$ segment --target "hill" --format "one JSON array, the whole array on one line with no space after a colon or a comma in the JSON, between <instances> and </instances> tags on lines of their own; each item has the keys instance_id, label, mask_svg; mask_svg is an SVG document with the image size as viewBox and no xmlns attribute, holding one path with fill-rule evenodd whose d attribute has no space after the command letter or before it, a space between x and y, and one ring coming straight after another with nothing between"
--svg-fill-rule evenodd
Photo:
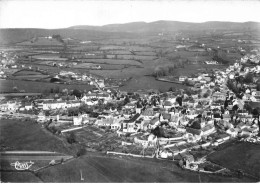
<instances>
[{"instance_id":1,"label":"hill","mask_svg":"<svg viewBox=\"0 0 260 186\"><path fill-rule=\"evenodd\" d=\"M57 34L59 34L65 37L70 37L81 40L96 40L110 38L108 39L119 38L135 38L142 37L142 35L154 33L164 32L187 31L214 31L218 30L239 31L258 31L260 27L260 23L256 22L246 22L242 23L232 22L218 22L216 21L200 23L195 23L172 21L157 21L148 23L144 22L135 22L123 24L112 24L101 26L92 26L80 25L62 29L43 29L27 28L19 29L21 28L13 29L0 29L0 44L13 44L24 41L32 39L35 37L46 36Z\"/></svg>"},{"instance_id":2,"label":"hill","mask_svg":"<svg viewBox=\"0 0 260 186\"><path fill-rule=\"evenodd\" d=\"M191 30L229 30L227 29L234 30L255 30L260 28L260 23L254 22L246 22L242 23L234 22L221 22L215 21L200 23L179 22L177 21L155 21L157 22L152 22L148 23L144 22L137 22L122 24L113 24L101 26L94 27L92 26L78 26L68 27L71 29L84 29L104 31L115 32L149 32L168 32L172 31Z\"/></svg>"}]
</instances>

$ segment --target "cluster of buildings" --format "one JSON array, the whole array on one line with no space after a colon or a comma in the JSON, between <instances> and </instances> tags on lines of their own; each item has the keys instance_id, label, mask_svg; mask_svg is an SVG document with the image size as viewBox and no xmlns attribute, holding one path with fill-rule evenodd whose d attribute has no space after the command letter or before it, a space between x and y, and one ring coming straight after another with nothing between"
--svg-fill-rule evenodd
<instances>
[{"instance_id":1,"label":"cluster of buildings","mask_svg":"<svg viewBox=\"0 0 260 186\"><path fill-rule=\"evenodd\" d=\"M60 71L59 74L56 75L55 78L70 78L74 79L78 81L83 81L87 82L91 85L94 85L98 87L103 88L105 87L104 79L100 77L94 76L90 74L89 75L85 74L80 74L70 71Z\"/></svg>"},{"instance_id":2,"label":"cluster of buildings","mask_svg":"<svg viewBox=\"0 0 260 186\"><path fill-rule=\"evenodd\" d=\"M260 119L259 114L254 114L245 109L245 105L254 102L260 104L260 91L253 86L243 85L248 86L241 99L227 87L227 80L234 80L239 74L244 76L248 73L253 72L258 79L260 74L259 65L255 67L249 67L249 71L242 71L240 64L236 63L225 70L217 70L213 72L214 78L210 77L207 73L192 78L186 77L180 77L179 81L195 81L198 85L191 88L192 91L188 93L187 90L172 92L159 93L153 92L148 93L139 91L132 93L104 90L104 82L85 75L81 77L99 85L100 89L85 94L80 98L75 98L71 100L64 100L60 98L48 100L46 99L36 100L32 103L22 107L27 110L36 108L42 111L38 120L42 122L49 118L43 114L48 110L53 110L73 108L77 108L83 105L90 107L102 104L104 105L111 104L109 108L98 111L95 117L86 113L77 115L72 117L73 125L86 125L90 124L99 127L106 127L118 134L118 136L131 136L131 141L122 141L122 145L127 146L135 145L140 146L145 149L155 149L153 155L159 158L175 159L175 157L181 154L186 154L186 157L191 157L190 150L197 149L215 147L231 139L239 137L253 137L258 135L259 131ZM1 111L17 109L17 103L13 102L7 102L0 105ZM74 73L61 71L60 76L77 76ZM122 107L114 106L119 104L120 102ZM208 96L204 96L206 92Z\"/></svg>"},{"instance_id":3,"label":"cluster of buildings","mask_svg":"<svg viewBox=\"0 0 260 186\"><path fill-rule=\"evenodd\" d=\"M17 60L18 56L17 55L12 53L13 52L4 51L0 51L0 78L6 78L7 76L5 72L7 69L12 68L17 68L17 65L15 64Z\"/></svg>"},{"instance_id":4,"label":"cluster of buildings","mask_svg":"<svg viewBox=\"0 0 260 186\"><path fill-rule=\"evenodd\" d=\"M245 63L249 62L257 64L259 64L260 60L260 55L254 54L248 54L244 56L241 58L241 63Z\"/></svg>"}]
</instances>

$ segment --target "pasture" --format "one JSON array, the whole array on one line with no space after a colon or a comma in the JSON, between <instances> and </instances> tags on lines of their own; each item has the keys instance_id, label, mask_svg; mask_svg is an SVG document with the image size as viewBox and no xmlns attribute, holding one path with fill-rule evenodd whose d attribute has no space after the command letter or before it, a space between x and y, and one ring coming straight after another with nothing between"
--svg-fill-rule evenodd
<instances>
[{"instance_id":1,"label":"pasture","mask_svg":"<svg viewBox=\"0 0 260 186\"><path fill-rule=\"evenodd\" d=\"M249 174L253 175L258 178L259 181L260 179L260 146L257 144L250 143L246 142L241 142L234 145L227 146L227 147L210 155L209 156L209 160L213 162L233 170L237 170L240 169Z\"/></svg>"},{"instance_id":2,"label":"pasture","mask_svg":"<svg viewBox=\"0 0 260 186\"><path fill-rule=\"evenodd\" d=\"M88 154L90 155L86 155L62 165L55 166L39 171L38 176L46 182L75 183L80 183L84 182L91 183L141 183L145 182L148 183L184 183L190 182L194 183L202 182L206 183L211 182L251 182L251 180L246 178L241 179L228 177L223 177L216 175L212 175L200 173L200 174L186 170L180 168L172 162L166 161L166 162L158 160L153 159L120 157L113 157ZM80 169L82 173L82 178L85 180L81 180Z\"/></svg>"},{"instance_id":3,"label":"pasture","mask_svg":"<svg viewBox=\"0 0 260 186\"><path fill-rule=\"evenodd\" d=\"M26 81L18 80L0 80L0 88L1 92L13 92L13 87L17 87L19 91L20 90L25 90L25 92L40 93L47 91L49 91L58 87L60 90L65 89L71 89L86 90L88 91L93 89L91 88L95 87L90 85L72 84L60 84L45 82Z\"/></svg>"}]
</instances>

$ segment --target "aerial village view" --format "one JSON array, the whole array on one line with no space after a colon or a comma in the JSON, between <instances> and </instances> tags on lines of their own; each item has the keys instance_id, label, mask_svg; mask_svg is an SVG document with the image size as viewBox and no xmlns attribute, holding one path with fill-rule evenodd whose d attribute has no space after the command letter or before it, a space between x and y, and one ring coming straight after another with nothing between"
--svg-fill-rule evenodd
<instances>
[{"instance_id":1,"label":"aerial village view","mask_svg":"<svg viewBox=\"0 0 260 186\"><path fill-rule=\"evenodd\" d=\"M1 182L65 182L69 183L94 182L190 182L194 183L207 182L260 182L260 48L259 22L216 22L194 23L170 21L157 21L149 23L139 22L101 26L74 26L62 29L0 28L0 142Z\"/></svg>"}]
</instances>

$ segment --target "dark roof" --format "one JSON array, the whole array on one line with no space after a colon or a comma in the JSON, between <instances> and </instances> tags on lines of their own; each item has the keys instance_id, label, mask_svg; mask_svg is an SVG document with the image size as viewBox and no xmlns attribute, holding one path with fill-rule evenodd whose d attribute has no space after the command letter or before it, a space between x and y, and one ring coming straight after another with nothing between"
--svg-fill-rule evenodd
<instances>
[{"instance_id":1,"label":"dark roof","mask_svg":"<svg viewBox=\"0 0 260 186\"><path fill-rule=\"evenodd\" d=\"M125 120L126 123L131 123L136 121L136 119L141 115L139 113L135 114L130 120Z\"/></svg>"},{"instance_id":2,"label":"dark roof","mask_svg":"<svg viewBox=\"0 0 260 186\"><path fill-rule=\"evenodd\" d=\"M187 134L188 133L195 134L196 135L200 135L201 131L200 129L196 129L188 127L186 129Z\"/></svg>"}]
</instances>

